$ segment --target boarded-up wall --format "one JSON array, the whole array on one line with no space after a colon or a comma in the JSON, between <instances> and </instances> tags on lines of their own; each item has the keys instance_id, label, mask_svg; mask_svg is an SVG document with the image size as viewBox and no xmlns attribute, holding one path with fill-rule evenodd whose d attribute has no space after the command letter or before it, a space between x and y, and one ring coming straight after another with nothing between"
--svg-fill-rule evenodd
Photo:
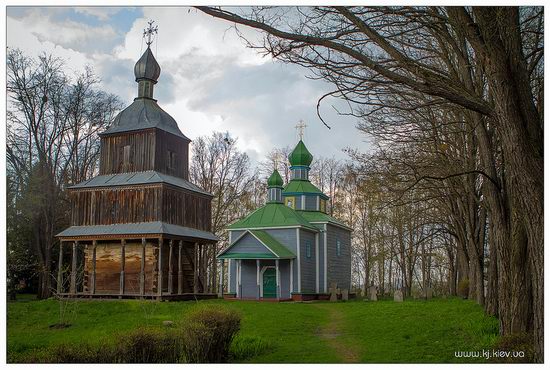
<instances>
[{"instance_id":1,"label":"boarded-up wall","mask_svg":"<svg viewBox=\"0 0 550 370\"><path fill-rule=\"evenodd\" d=\"M118 294L120 290L121 254L121 245L114 243L98 243L96 251L96 293L113 294ZM139 293L139 277L141 266L141 259L142 243L127 243L125 249L125 293ZM147 242L145 252L145 292L152 293L156 287L157 271L157 247L153 244ZM91 287L92 263L92 248L88 247L85 251L85 291L90 291Z\"/></svg>"},{"instance_id":2,"label":"boarded-up wall","mask_svg":"<svg viewBox=\"0 0 550 370\"><path fill-rule=\"evenodd\" d=\"M96 249L96 294L120 294L121 261L121 243L103 243L99 242ZM141 242L126 241L125 250L125 260L124 269L125 273L124 294L140 294L140 279L142 246ZM144 290L145 294L157 294L158 280L158 244L154 242L147 242L145 249L145 283ZM182 283L183 293L193 293L193 243L184 242L181 256L183 279ZM87 245L84 249L84 292L91 292L93 265L92 260L93 256L92 245ZM170 255L169 240L165 240L162 250L163 292L169 292L169 287ZM172 249L172 293L178 293L178 259L179 241L175 240Z\"/></svg>"}]
</instances>

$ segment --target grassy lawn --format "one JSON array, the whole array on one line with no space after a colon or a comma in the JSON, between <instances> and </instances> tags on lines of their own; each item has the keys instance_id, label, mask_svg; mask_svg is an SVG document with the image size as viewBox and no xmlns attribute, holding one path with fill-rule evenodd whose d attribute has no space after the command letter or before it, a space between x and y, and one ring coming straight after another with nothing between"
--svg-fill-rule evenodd
<instances>
[{"instance_id":1,"label":"grassy lawn","mask_svg":"<svg viewBox=\"0 0 550 370\"><path fill-rule=\"evenodd\" d=\"M481 307L472 302L458 299L436 299L428 301L407 301L400 303L389 301L368 302L356 301L333 303L277 303L246 301L241 302L217 300L196 302L104 301L80 301L71 303L67 310L71 326L63 329L50 329L50 325L59 322L59 303L54 300L38 301L26 299L8 304L8 357L53 345L69 342L81 342L98 343L115 338L119 334L144 325L161 327L163 320L181 321L185 319L185 312L197 305L224 305L242 313L242 328L235 343L243 344L260 341L267 344L268 349L246 362L305 363L362 362L369 363L402 362L462 362L466 360L454 358L454 351L462 350L467 351L489 349L497 337L498 323L496 319L485 316Z\"/></svg>"}]
</instances>

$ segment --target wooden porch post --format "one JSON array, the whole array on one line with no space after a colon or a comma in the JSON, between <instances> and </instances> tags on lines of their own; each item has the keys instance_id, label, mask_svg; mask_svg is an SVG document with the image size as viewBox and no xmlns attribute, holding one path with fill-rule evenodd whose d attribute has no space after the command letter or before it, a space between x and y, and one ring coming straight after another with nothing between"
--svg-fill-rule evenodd
<instances>
[{"instance_id":1,"label":"wooden porch post","mask_svg":"<svg viewBox=\"0 0 550 370\"><path fill-rule=\"evenodd\" d=\"M119 298L121 298L124 293L125 289L125 252L126 240L122 238L121 243L121 254L120 269L121 267L120 276L120 283L119 285L120 289L119 294Z\"/></svg>"},{"instance_id":2,"label":"wooden porch post","mask_svg":"<svg viewBox=\"0 0 550 370\"><path fill-rule=\"evenodd\" d=\"M160 301L162 294L162 284L163 280L162 271L162 257L163 237L159 238L159 243L158 264L158 277L157 290L158 298Z\"/></svg>"},{"instance_id":3,"label":"wooden porch post","mask_svg":"<svg viewBox=\"0 0 550 370\"><path fill-rule=\"evenodd\" d=\"M168 264L169 262L168 283L168 294L172 294L173 290L173 257L173 239L170 239L169 244L169 259Z\"/></svg>"},{"instance_id":4,"label":"wooden porch post","mask_svg":"<svg viewBox=\"0 0 550 370\"><path fill-rule=\"evenodd\" d=\"M222 298L223 296L224 275L224 260L222 259L219 260L220 264L220 269L219 282L219 286L218 297Z\"/></svg>"},{"instance_id":5,"label":"wooden porch post","mask_svg":"<svg viewBox=\"0 0 550 370\"><path fill-rule=\"evenodd\" d=\"M141 250L140 271L140 296L144 297L145 291L145 268L146 248L146 239L142 237Z\"/></svg>"},{"instance_id":6,"label":"wooden porch post","mask_svg":"<svg viewBox=\"0 0 550 370\"><path fill-rule=\"evenodd\" d=\"M76 286L77 254L77 250L78 242L74 240L73 244L72 253L72 263L71 267L70 284L70 293L72 294L76 294Z\"/></svg>"},{"instance_id":7,"label":"wooden porch post","mask_svg":"<svg viewBox=\"0 0 550 370\"><path fill-rule=\"evenodd\" d=\"M60 241L58 265L57 282L57 294L61 294L63 290L63 283L62 279L63 279L62 273L63 255L63 241Z\"/></svg>"},{"instance_id":8,"label":"wooden porch post","mask_svg":"<svg viewBox=\"0 0 550 370\"><path fill-rule=\"evenodd\" d=\"M193 291L194 293L198 293L198 267L199 269L198 260L198 243L194 243L194 278L193 276L194 282Z\"/></svg>"},{"instance_id":9,"label":"wooden porch post","mask_svg":"<svg viewBox=\"0 0 550 370\"><path fill-rule=\"evenodd\" d=\"M280 286L280 280L279 263L279 259L275 260L276 266L276 278L277 290L276 294L278 299L282 298L281 297Z\"/></svg>"},{"instance_id":10,"label":"wooden porch post","mask_svg":"<svg viewBox=\"0 0 550 370\"><path fill-rule=\"evenodd\" d=\"M238 297L241 298L242 298L241 280L242 278L242 259L239 259L238 262L238 272L237 281Z\"/></svg>"},{"instance_id":11,"label":"wooden porch post","mask_svg":"<svg viewBox=\"0 0 550 370\"><path fill-rule=\"evenodd\" d=\"M92 245L92 277L91 290L90 288L91 294L95 294L96 290L96 258L97 240L93 240Z\"/></svg>"},{"instance_id":12,"label":"wooden porch post","mask_svg":"<svg viewBox=\"0 0 550 370\"><path fill-rule=\"evenodd\" d=\"M198 281L200 285L200 289L198 289L199 294L204 292L203 267L203 245L199 243L198 248L199 248L198 253L198 267L199 265L198 274Z\"/></svg>"},{"instance_id":13,"label":"wooden porch post","mask_svg":"<svg viewBox=\"0 0 550 370\"><path fill-rule=\"evenodd\" d=\"M292 299L292 292L294 291L293 278L293 269L294 261L292 258L290 261L290 296Z\"/></svg>"},{"instance_id":14,"label":"wooden porch post","mask_svg":"<svg viewBox=\"0 0 550 370\"><path fill-rule=\"evenodd\" d=\"M182 257L183 241L179 239L178 248L178 294L182 295L183 291L183 276L182 261Z\"/></svg>"},{"instance_id":15,"label":"wooden porch post","mask_svg":"<svg viewBox=\"0 0 550 370\"><path fill-rule=\"evenodd\" d=\"M256 273L257 277L256 275L257 291L257 299L260 299L261 296L260 291L261 293L260 282L260 260L258 259L256 259L256 268L257 266Z\"/></svg>"}]
</instances>

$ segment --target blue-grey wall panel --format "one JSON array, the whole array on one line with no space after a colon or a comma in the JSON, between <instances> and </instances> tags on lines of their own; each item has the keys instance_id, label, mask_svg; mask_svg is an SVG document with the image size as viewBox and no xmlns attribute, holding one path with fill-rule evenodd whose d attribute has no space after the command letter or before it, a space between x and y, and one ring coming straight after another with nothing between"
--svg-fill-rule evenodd
<instances>
[{"instance_id":1,"label":"blue-grey wall panel","mask_svg":"<svg viewBox=\"0 0 550 370\"><path fill-rule=\"evenodd\" d=\"M328 267L327 275L328 289L334 281L341 289L350 289L351 283L351 232L329 224L328 227L327 241ZM337 248L337 242L340 241L340 254L338 257Z\"/></svg>"},{"instance_id":2,"label":"blue-grey wall panel","mask_svg":"<svg viewBox=\"0 0 550 370\"><path fill-rule=\"evenodd\" d=\"M300 232L300 238L301 282L301 293L315 293L316 285L315 276L316 278L315 240L315 233L301 229ZM308 255L308 248L309 250L309 258Z\"/></svg>"}]
</instances>

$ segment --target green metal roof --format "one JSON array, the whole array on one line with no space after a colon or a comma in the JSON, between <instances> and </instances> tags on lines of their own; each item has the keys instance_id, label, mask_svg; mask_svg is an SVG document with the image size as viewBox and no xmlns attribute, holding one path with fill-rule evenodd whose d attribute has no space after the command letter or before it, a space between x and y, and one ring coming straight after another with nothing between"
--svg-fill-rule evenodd
<instances>
[{"instance_id":1,"label":"green metal roof","mask_svg":"<svg viewBox=\"0 0 550 370\"><path fill-rule=\"evenodd\" d=\"M294 258L295 254L290 251L282 244L265 231L261 230L248 230L252 234L271 250L277 257L282 258Z\"/></svg>"},{"instance_id":2,"label":"green metal roof","mask_svg":"<svg viewBox=\"0 0 550 370\"><path fill-rule=\"evenodd\" d=\"M283 195L298 194L313 194L320 195L327 200L329 198L319 189L308 180L296 179L292 179L283 190Z\"/></svg>"},{"instance_id":3,"label":"green metal roof","mask_svg":"<svg viewBox=\"0 0 550 370\"><path fill-rule=\"evenodd\" d=\"M304 218L309 222L316 222L331 223L351 230L351 228L341 221L329 215L319 211L304 211L298 210L297 212Z\"/></svg>"},{"instance_id":4,"label":"green metal roof","mask_svg":"<svg viewBox=\"0 0 550 370\"><path fill-rule=\"evenodd\" d=\"M244 233L228 247L218 255L218 258L223 259L291 259L297 257L281 243L266 232L262 230L248 230ZM252 253L242 252L231 252L231 250L247 232L252 235L271 252L266 253L256 252Z\"/></svg>"},{"instance_id":5,"label":"green metal roof","mask_svg":"<svg viewBox=\"0 0 550 370\"><path fill-rule=\"evenodd\" d=\"M260 228L281 227L292 226L310 228L308 229L316 230L315 226L312 225L293 209L281 203L268 203L246 217L238 221L227 227L227 229L241 229Z\"/></svg>"},{"instance_id":6,"label":"green metal roof","mask_svg":"<svg viewBox=\"0 0 550 370\"><path fill-rule=\"evenodd\" d=\"M57 234L56 236L62 239L81 238L89 237L91 238L108 235L135 235L158 234L165 234L203 240L216 241L220 239L211 232L158 221L152 222L128 223L120 224L100 225L72 226Z\"/></svg>"},{"instance_id":7,"label":"green metal roof","mask_svg":"<svg viewBox=\"0 0 550 370\"><path fill-rule=\"evenodd\" d=\"M294 149L289 156L289 161L292 166L309 166L313 159L313 157L306 147L302 140L300 140Z\"/></svg>"},{"instance_id":8,"label":"green metal roof","mask_svg":"<svg viewBox=\"0 0 550 370\"><path fill-rule=\"evenodd\" d=\"M268 187L283 187L284 183L282 178L277 170L275 169L272 174L267 181Z\"/></svg>"},{"instance_id":9,"label":"green metal roof","mask_svg":"<svg viewBox=\"0 0 550 370\"><path fill-rule=\"evenodd\" d=\"M239 252L235 253L223 253L218 256L219 259L277 259L273 254L269 253L242 253Z\"/></svg>"}]
</instances>

